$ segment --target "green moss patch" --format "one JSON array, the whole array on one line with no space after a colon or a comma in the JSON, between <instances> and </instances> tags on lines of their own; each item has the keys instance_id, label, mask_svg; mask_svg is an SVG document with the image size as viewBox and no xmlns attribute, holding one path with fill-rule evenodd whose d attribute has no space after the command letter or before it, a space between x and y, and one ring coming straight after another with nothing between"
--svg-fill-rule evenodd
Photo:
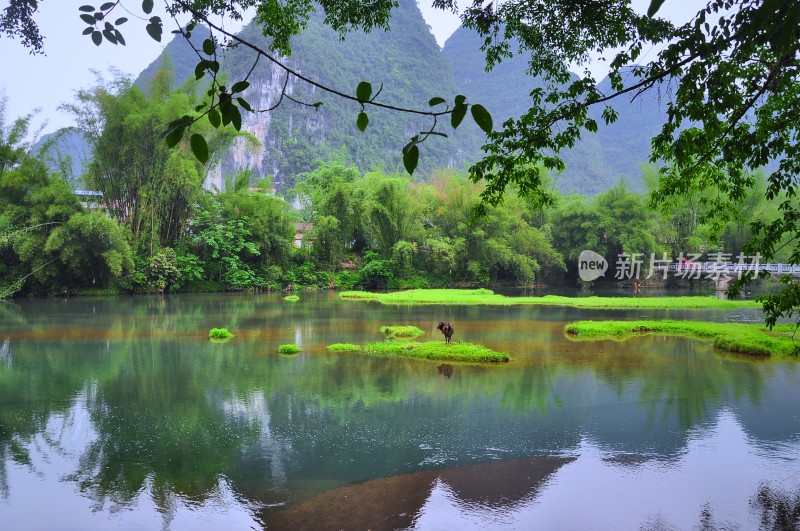
<instances>
[{"instance_id":1,"label":"green moss patch","mask_svg":"<svg viewBox=\"0 0 800 531\"><path fill-rule=\"evenodd\" d=\"M297 295L288 295L283 298L284 301L291 302L296 302L300 300L300 297Z\"/></svg>"},{"instance_id":2,"label":"green moss patch","mask_svg":"<svg viewBox=\"0 0 800 531\"><path fill-rule=\"evenodd\" d=\"M442 361L477 363L503 363L508 362L512 359L507 353L494 351L484 346L460 341L447 345L442 341L431 341L425 342L407 341L403 342L395 341L387 341L367 344L362 347L361 352L373 356L385 356Z\"/></svg>"},{"instance_id":3,"label":"green moss patch","mask_svg":"<svg viewBox=\"0 0 800 531\"><path fill-rule=\"evenodd\" d=\"M227 340L232 338L234 336L225 328L214 328L209 331L209 338L213 340Z\"/></svg>"},{"instance_id":4,"label":"green moss patch","mask_svg":"<svg viewBox=\"0 0 800 531\"><path fill-rule=\"evenodd\" d=\"M327 350L335 352L357 352L362 350L362 347L359 345L348 343L337 343L326 346Z\"/></svg>"},{"instance_id":5,"label":"green moss patch","mask_svg":"<svg viewBox=\"0 0 800 531\"><path fill-rule=\"evenodd\" d=\"M650 334L690 337L712 341L714 348L738 353L762 356L797 356L800 343L796 343L791 339L795 328L790 325L776 325L772 331L760 324L698 322L666 320L662 321L579 321L565 326L565 332L574 340L590 340L613 339L624 340L635 335Z\"/></svg>"},{"instance_id":6,"label":"green moss patch","mask_svg":"<svg viewBox=\"0 0 800 531\"><path fill-rule=\"evenodd\" d=\"M341 298L350 300L377 301L386 304L437 304L460 305L493 305L497 306L528 305L565 306L592 309L715 309L760 308L760 303L750 300L725 300L710 296L652 297L571 297L552 295L537 297L509 297L497 294L487 289L469 290L447 289L419 289L386 293L377 293L357 291L345 291L338 294Z\"/></svg>"},{"instance_id":7,"label":"green moss patch","mask_svg":"<svg viewBox=\"0 0 800 531\"><path fill-rule=\"evenodd\" d=\"M289 355L295 354L299 353L301 349L297 346L293 344L283 344L285 345L280 345L278 350L280 354Z\"/></svg>"},{"instance_id":8,"label":"green moss patch","mask_svg":"<svg viewBox=\"0 0 800 531\"><path fill-rule=\"evenodd\" d=\"M379 330L383 334L388 338L405 338L412 339L424 334L424 331L415 326L405 325L399 326L381 326Z\"/></svg>"}]
</instances>

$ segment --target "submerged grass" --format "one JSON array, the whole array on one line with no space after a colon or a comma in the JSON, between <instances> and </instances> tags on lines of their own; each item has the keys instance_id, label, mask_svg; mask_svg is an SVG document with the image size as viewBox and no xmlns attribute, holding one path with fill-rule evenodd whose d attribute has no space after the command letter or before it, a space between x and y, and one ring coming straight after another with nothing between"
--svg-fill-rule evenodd
<instances>
[{"instance_id":1,"label":"submerged grass","mask_svg":"<svg viewBox=\"0 0 800 531\"><path fill-rule=\"evenodd\" d=\"M441 341L430 341L424 342L408 341L404 342L392 341L370 343L363 346L361 351L369 355L378 357L391 356L430 360L475 363L500 363L508 362L512 359L507 353L494 351L484 346L466 342L454 342L448 345Z\"/></svg>"},{"instance_id":2,"label":"submerged grass","mask_svg":"<svg viewBox=\"0 0 800 531\"><path fill-rule=\"evenodd\" d=\"M412 339L424 334L424 331L415 326L407 325L396 325L394 326L381 326L379 330L382 334L388 338L407 338Z\"/></svg>"},{"instance_id":3,"label":"submerged grass","mask_svg":"<svg viewBox=\"0 0 800 531\"><path fill-rule=\"evenodd\" d=\"M612 339L624 340L635 335L650 334L690 337L712 341L714 348L737 353L764 356L797 356L799 344L793 342L794 325L776 325L771 331L761 324L703 322L666 320L662 321L648 321L581 321L569 324L565 328L565 332L577 340L589 340Z\"/></svg>"},{"instance_id":4,"label":"submerged grass","mask_svg":"<svg viewBox=\"0 0 800 531\"><path fill-rule=\"evenodd\" d=\"M494 305L499 306L530 305L565 306L592 309L718 309L755 308L762 307L758 302L750 300L725 300L710 296L646 297L571 297L552 295L537 297L509 297L497 294L487 289L468 290L450 289L419 289L386 293L377 293L358 291L344 291L339 294L340 298L352 300L376 301L386 304L439 304L462 305Z\"/></svg>"},{"instance_id":5,"label":"submerged grass","mask_svg":"<svg viewBox=\"0 0 800 531\"><path fill-rule=\"evenodd\" d=\"M332 344L327 346L326 348L331 351L336 352L357 352L362 350L362 347L359 345L348 343L338 343Z\"/></svg>"}]
</instances>

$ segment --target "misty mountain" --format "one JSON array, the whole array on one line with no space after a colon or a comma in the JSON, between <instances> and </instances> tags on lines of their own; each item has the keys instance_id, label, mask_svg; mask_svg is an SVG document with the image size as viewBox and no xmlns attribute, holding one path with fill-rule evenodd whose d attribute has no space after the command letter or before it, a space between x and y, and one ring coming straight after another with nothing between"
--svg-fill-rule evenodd
<instances>
[{"instance_id":1,"label":"misty mountain","mask_svg":"<svg viewBox=\"0 0 800 531\"><path fill-rule=\"evenodd\" d=\"M530 92L542 82L527 75L528 59L521 54L505 60L487 74L479 36L463 28L457 30L440 50L414 0L402 0L392 16L392 31L352 32L342 41L337 33L323 24L320 16L313 17L306 30L292 40L292 56L280 58L287 67L338 91L353 95L360 80L372 83L374 93L381 90L377 100L400 108L426 108L431 97L440 96L450 101L457 94L465 94L470 103L482 103L492 114L496 129L508 118L521 116L530 106ZM281 103L269 112L243 113L243 127L262 143L258 149L238 141L225 157L209 183L222 189L225 177L244 169L252 170L254 178L272 177L278 188L291 188L298 176L313 169L317 161L341 155L365 172L377 167L390 171L402 171L401 150L410 137L431 126L431 118L366 107L370 125L362 132L355 126L360 103L343 99L297 79L287 78L284 69L262 58L254 67L254 54L242 47L225 51L221 68L232 82L244 78L251 69L250 86L244 94L254 109L267 109ZM631 101L623 100L613 102L620 119L614 124L604 125L598 108L590 111L601 127L597 134L586 133L574 148L562 153L568 169L553 178L561 190L591 195L609 189L623 176L632 190L643 189L640 165L648 160L650 139L664 120L666 106L655 94L645 94ZM484 136L468 116L454 133L447 124L439 129L448 133L448 138L432 137L420 146L421 156L415 177L424 179L436 167L462 168L478 159ZM181 36L176 36L134 82L145 92L157 69L168 65L174 70L176 86L194 75L197 54ZM78 175L88 148L79 148L81 140L70 133L55 145L67 142L59 151L69 154ZM257 26L251 23L242 30L241 36L266 50L269 44ZM192 33L191 44L200 49L209 29L198 27ZM611 88L607 78L598 85L602 92Z\"/></svg>"}]
</instances>

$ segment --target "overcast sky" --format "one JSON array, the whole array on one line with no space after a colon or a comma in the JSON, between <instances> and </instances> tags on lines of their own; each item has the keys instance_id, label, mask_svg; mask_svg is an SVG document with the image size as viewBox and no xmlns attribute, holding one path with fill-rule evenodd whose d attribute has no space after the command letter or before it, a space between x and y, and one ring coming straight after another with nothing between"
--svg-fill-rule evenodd
<instances>
[{"instance_id":1,"label":"overcast sky","mask_svg":"<svg viewBox=\"0 0 800 531\"><path fill-rule=\"evenodd\" d=\"M138 74L162 52L163 45L151 39L144 31L143 24L128 15L129 22L121 27L127 46L115 46L105 41L100 47L95 46L89 37L81 34L85 25L78 17L78 6L86 4L86 0L42 0L36 19L45 38L45 55L32 55L16 40L0 37L0 56L3 62L2 76L0 80L0 97L4 93L8 100L6 125L16 118L41 108L34 122L37 126L47 120L44 132L51 132L61 127L72 125L72 117L57 109L60 104L71 101L77 90L92 86L95 78L92 69L107 74L109 68L113 67L132 75ZM457 15L430 8L428 0L420 0L420 7L440 47L460 24ZM666 0L660 15L666 16L677 22L684 22L704 4L704 0ZM174 25L163 16L165 29L163 43L169 42ZM603 77L608 69L599 62L592 70L598 79ZM650 0L634 0L634 4L639 11L645 11ZM0 0L0 5L4 7L8 3Z\"/></svg>"}]
</instances>

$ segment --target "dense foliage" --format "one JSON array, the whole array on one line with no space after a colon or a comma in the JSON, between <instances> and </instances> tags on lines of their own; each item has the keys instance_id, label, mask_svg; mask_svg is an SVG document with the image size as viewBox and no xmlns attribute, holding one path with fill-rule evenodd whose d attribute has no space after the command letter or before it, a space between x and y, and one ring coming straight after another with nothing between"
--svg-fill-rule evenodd
<instances>
[{"instance_id":1,"label":"dense foliage","mask_svg":"<svg viewBox=\"0 0 800 531\"><path fill-rule=\"evenodd\" d=\"M778 209L751 221L744 251L772 261L785 251L791 263L800 262L799 209L795 198L800 155L796 147L798 115L797 87L800 5L787 0L711 0L681 27L654 16L664 1L653 0L647 15L635 12L628 1L515 0L494 5L476 1L462 11L462 24L484 37L483 49L489 69L518 53L529 57L529 73L544 78L544 86L533 89L529 110L518 118L507 120L496 130L487 111L462 97L431 99L430 106L444 105L443 110L418 111L435 120L449 116L454 129L470 110L475 121L489 136L484 158L470 168L470 179L484 183L476 210L484 215L509 194L517 194L537 207L552 205L556 200L541 171L564 168L561 152L574 146L584 133L597 131L598 122L589 109L602 108L601 119L609 124L618 117L609 103L612 99L672 86L665 123L653 140L652 162L658 165L658 184L651 192L651 203L672 214L674 205L698 195L701 217L691 220L692 225L707 223L713 239L726 224L741 221L740 206L757 184L752 171L773 161L777 168L766 177L765 195ZM228 33L218 25L209 26L276 64L289 75L357 104L359 130L367 127L366 107L417 113L414 109L386 105L368 83L360 82L355 92L341 92L292 70L269 52L291 53L290 38L302 32L318 10L324 14L324 23L342 35L354 29L386 28L396 1L388 0L365 7L361 2L320 2L294 0L280 4L250 0L228 2L175 0L167 3L171 11L189 13L198 21L209 23L209 14L239 18L245 8L256 6L258 24L269 39L268 50ZM217 40L204 40L196 73L198 78L208 73L213 80L207 105L170 123L166 137L172 147L205 116L212 127L231 124L241 129L241 109L251 110L250 103L237 96L250 85L246 78L226 86L218 75ZM118 28L125 20L105 20L118 3L82 7L85 32L94 42L125 43ZM38 31L31 18L30 2L11 1L1 20L3 32L23 37L25 44L37 50ZM785 290L764 300L768 323L773 324L779 316L790 316L800 304L800 290L787 276ZM569 68L586 65L593 53L613 52L609 91L604 93L588 71L576 79ZM430 129L414 134L403 149L403 164L410 173L417 167L420 143L440 132L436 121ZM513 248L494 269L518 278L529 277L534 265L519 259ZM206 135L194 131L189 147L203 163L209 154ZM402 223L376 249L386 258L388 243L401 244ZM154 39L161 39L162 21L150 16L145 29ZM368 213L375 224L393 215L374 209ZM436 8L457 9L456 0L433 0ZM375 262L375 279L385 278L388 264ZM654 58L643 64L643 53L655 46L660 47ZM141 11L150 15L154 2L144 0ZM403 258L414 254L402 246L395 251ZM655 248L655 241L645 242L639 233L638 244ZM685 236L685 223L678 232Z\"/></svg>"},{"instance_id":2,"label":"dense foliage","mask_svg":"<svg viewBox=\"0 0 800 531\"><path fill-rule=\"evenodd\" d=\"M484 216L474 219L475 208L480 204L483 187L462 172L437 170L427 182L415 182L406 175L376 170L364 173L348 162L347 150L303 175L285 199L275 194L270 183L245 172L230 177L223 192L202 189L204 169L184 148L168 151L152 140L146 130L166 111L193 104L190 87L169 91L167 70L156 76L150 96L121 78L110 91L106 85L78 94L78 104L99 105L99 115L82 109L86 134L96 139L94 160L85 177L89 182L105 186L100 210L81 204L62 174L50 174L42 162L24 148L31 116L0 127L0 248L4 294L53 294L107 290L118 292L164 292L210 290L294 289L339 287L382 288L577 283L577 255L586 248L599 252L612 263L620 253L680 257L682 253L737 252L752 238L746 224L733 221L714 227L702 222L707 206L698 200L677 204L669 215L648 209L647 196L629 191L624 181L594 198L575 195L559 196L551 207L538 206L510 190L502 204L487 207ZM746 217L775 210L757 191L744 199ZM760 191L766 186L764 175L753 175Z\"/></svg>"}]
</instances>

